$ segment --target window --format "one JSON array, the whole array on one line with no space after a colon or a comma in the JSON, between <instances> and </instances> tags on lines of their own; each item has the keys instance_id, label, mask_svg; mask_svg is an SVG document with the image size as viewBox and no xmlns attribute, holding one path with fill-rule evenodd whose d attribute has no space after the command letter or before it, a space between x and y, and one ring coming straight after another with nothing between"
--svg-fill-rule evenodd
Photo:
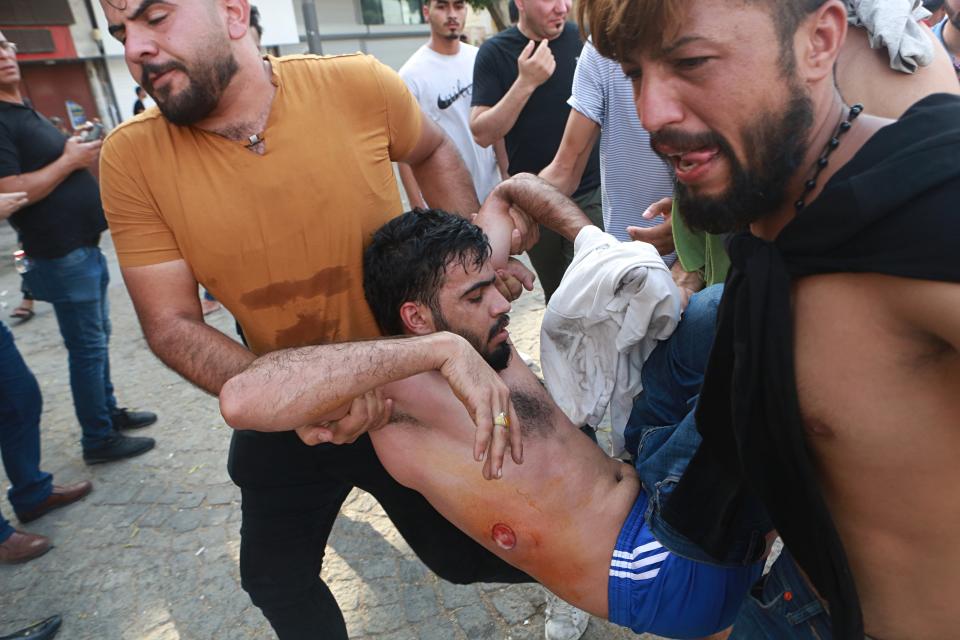
<instances>
[{"instance_id":1,"label":"window","mask_svg":"<svg viewBox=\"0 0 960 640\"><path fill-rule=\"evenodd\" d=\"M364 24L369 25L411 25L424 23L421 8L422 4L421 0L360 0Z\"/></svg>"},{"instance_id":2,"label":"window","mask_svg":"<svg viewBox=\"0 0 960 640\"><path fill-rule=\"evenodd\" d=\"M30 54L53 53L56 49L50 30L46 29L16 29L6 31L5 36L9 39L15 41L18 47L18 52L22 54L26 53Z\"/></svg>"},{"instance_id":3,"label":"window","mask_svg":"<svg viewBox=\"0 0 960 640\"><path fill-rule=\"evenodd\" d=\"M69 25L75 22L69 5L68 0L0 0L0 24L9 25Z\"/></svg>"}]
</instances>

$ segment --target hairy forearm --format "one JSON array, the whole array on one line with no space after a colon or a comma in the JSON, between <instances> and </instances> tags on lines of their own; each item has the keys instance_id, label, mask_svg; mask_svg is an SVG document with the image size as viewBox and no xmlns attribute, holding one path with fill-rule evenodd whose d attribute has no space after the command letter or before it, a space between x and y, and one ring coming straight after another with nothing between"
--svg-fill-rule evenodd
<instances>
[{"instance_id":1,"label":"hairy forearm","mask_svg":"<svg viewBox=\"0 0 960 640\"><path fill-rule=\"evenodd\" d=\"M496 105L471 118L471 130L475 140L480 146L487 147L504 137L513 127L517 119L536 87L531 87L518 77L506 94Z\"/></svg>"},{"instance_id":2,"label":"hairy forearm","mask_svg":"<svg viewBox=\"0 0 960 640\"><path fill-rule=\"evenodd\" d=\"M423 199L433 207L468 217L479 210L479 203L472 179L454 143L448 138L444 136L442 141L429 156L419 163L411 166L414 177L419 186Z\"/></svg>"},{"instance_id":3,"label":"hairy forearm","mask_svg":"<svg viewBox=\"0 0 960 640\"><path fill-rule=\"evenodd\" d=\"M426 336L321 345L278 351L262 356L224 385L220 394L221 411L228 424L238 429L285 430L319 422L328 414L366 392L391 382L440 367L444 362L454 335L442 332Z\"/></svg>"},{"instance_id":4,"label":"hairy forearm","mask_svg":"<svg viewBox=\"0 0 960 640\"><path fill-rule=\"evenodd\" d=\"M502 202L512 205L520 209L538 223L556 232L571 242L575 240L577 235L582 228L593 224L576 204L548 182L531 174L518 174L509 180L502 183L495 189L492 195Z\"/></svg>"},{"instance_id":5,"label":"hairy forearm","mask_svg":"<svg viewBox=\"0 0 960 640\"><path fill-rule=\"evenodd\" d=\"M186 318L165 318L162 322L144 323L141 318L148 345L162 362L194 384L212 395L218 395L223 385L233 376L244 370L257 356L231 338L200 321Z\"/></svg>"},{"instance_id":6,"label":"hairy forearm","mask_svg":"<svg viewBox=\"0 0 960 640\"><path fill-rule=\"evenodd\" d=\"M409 165L402 162L398 164L398 171L400 179L407 196L411 208L416 207L426 208L426 203L421 194L420 187Z\"/></svg>"},{"instance_id":7,"label":"hairy forearm","mask_svg":"<svg viewBox=\"0 0 960 640\"><path fill-rule=\"evenodd\" d=\"M10 176L0 179L0 192L27 192L28 203L35 203L45 198L75 170L61 155L59 159L36 171Z\"/></svg>"}]
</instances>

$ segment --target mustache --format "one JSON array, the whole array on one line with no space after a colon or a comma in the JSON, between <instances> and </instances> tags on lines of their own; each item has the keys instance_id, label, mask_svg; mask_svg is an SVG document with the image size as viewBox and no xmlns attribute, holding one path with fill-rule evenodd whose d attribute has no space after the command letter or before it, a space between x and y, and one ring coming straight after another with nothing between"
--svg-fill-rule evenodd
<instances>
[{"instance_id":1,"label":"mustache","mask_svg":"<svg viewBox=\"0 0 960 640\"><path fill-rule=\"evenodd\" d=\"M675 152L685 152L710 146L715 146L725 150L730 147L722 137L711 131L692 133L674 129L665 128L650 134L650 144L654 152L664 156L657 148L662 146L669 148Z\"/></svg>"},{"instance_id":2,"label":"mustache","mask_svg":"<svg viewBox=\"0 0 960 640\"><path fill-rule=\"evenodd\" d=\"M509 323L509 314L503 314L498 320L489 333L488 340L492 339L495 336L501 331L506 328Z\"/></svg>"},{"instance_id":3,"label":"mustache","mask_svg":"<svg viewBox=\"0 0 960 640\"><path fill-rule=\"evenodd\" d=\"M140 85L146 89L152 90L153 88L150 78L151 74L155 76L173 70L177 70L189 73L185 65L176 61L169 61L161 64L143 63L141 70L141 74Z\"/></svg>"}]
</instances>

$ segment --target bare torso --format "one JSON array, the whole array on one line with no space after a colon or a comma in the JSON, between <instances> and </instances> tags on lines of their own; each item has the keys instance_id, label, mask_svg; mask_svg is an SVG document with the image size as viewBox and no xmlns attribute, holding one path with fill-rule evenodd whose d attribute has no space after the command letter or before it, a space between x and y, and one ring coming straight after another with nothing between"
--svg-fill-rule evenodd
<instances>
[{"instance_id":1,"label":"bare torso","mask_svg":"<svg viewBox=\"0 0 960 640\"><path fill-rule=\"evenodd\" d=\"M844 544L862 604L867 633L873 638L923 640L955 637L960 629L960 609L957 597L960 586L960 502L955 489L960 483L960 355L955 344L933 337L950 322L957 326L958 285L871 275L836 274L801 279L794 287L796 373L799 398L809 443L815 455L823 491Z\"/></svg>"},{"instance_id":2,"label":"bare torso","mask_svg":"<svg viewBox=\"0 0 960 640\"><path fill-rule=\"evenodd\" d=\"M868 113L887 118L897 119L911 106L925 96L940 92L960 93L960 87L946 51L930 30L922 27L931 42L934 58L930 65L918 68L913 74L896 71L890 68L889 55L886 48L871 49L866 29L850 28L836 65L836 81L841 93L847 104L862 103Z\"/></svg>"},{"instance_id":3,"label":"bare torso","mask_svg":"<svg viewBox=\"0 0 960 640\"><path fill-rule=\"evenodd\" d=\"M524 432L524 462L518 466L505 457L502 480L486 481L481 474L481 466L472 456L475 428L466 411L439 374L426 373L387 386L386 394L394 399L394 422L370 435L380 459L395 480L422 493L441 514L495 554L523 570L563 598L597 616L607 618L607 583L612 552L622 525L639 492L639 483L631 466L612 459L568 421L536 379L514 353L510 366L501 375L512 391ZM495 542L492 532L498 524L515 534L515 545L508 549Z\"/></svg>"}]
</instances>

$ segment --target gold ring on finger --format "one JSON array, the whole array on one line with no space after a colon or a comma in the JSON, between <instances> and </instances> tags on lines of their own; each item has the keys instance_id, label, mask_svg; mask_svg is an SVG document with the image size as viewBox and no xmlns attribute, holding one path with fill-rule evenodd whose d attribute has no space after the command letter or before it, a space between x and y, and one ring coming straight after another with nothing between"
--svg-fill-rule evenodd
<instances>
[{"instance_id":1,"label":"gold ring on finger","mask_svg":"<svg viewBox=\"0 0 960 640\"><path fill-rule=\"evenodd\" d=\"M496 415L492 423L497 426L501 426L506 429L510 429L510 425L509 416L505 412L501 412Z\"/></svg>"}]
</instances>

